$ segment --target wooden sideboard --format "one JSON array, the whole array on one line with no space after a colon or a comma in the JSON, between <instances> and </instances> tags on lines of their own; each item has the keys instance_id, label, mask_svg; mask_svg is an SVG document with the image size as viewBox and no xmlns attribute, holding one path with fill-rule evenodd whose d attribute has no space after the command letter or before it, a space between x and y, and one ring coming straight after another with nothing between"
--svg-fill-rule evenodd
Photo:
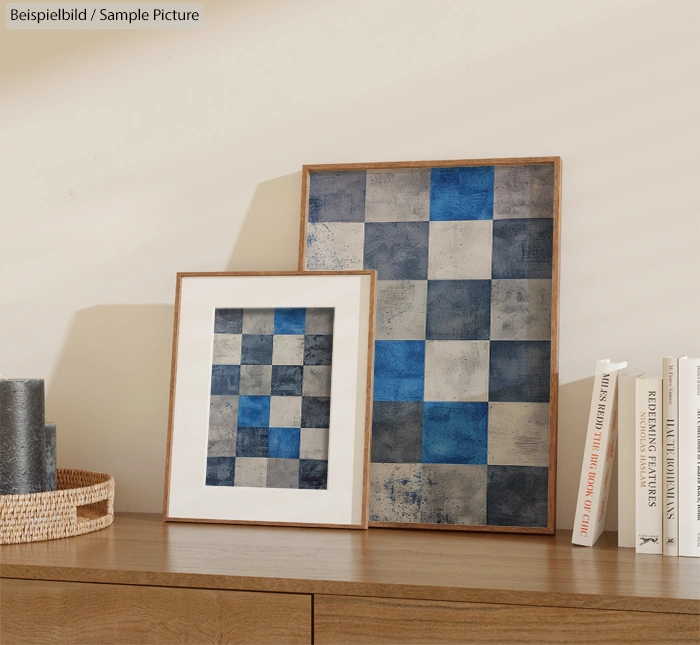
<instances>
[{"instance_id":1,"label":"wooden sideboard","mask_svg":"<svg viewBox=\"0 0 700 645\"><path fill-rule=\"evenodd\" d=\"M700 639L700 559L634 555L633 550L616 548L616 534L604 534L594 548L573 547L567 530L552 536L375 529L369 531L179 523L163 523L158 515L118 514L112 527L90 534L61 540L0 547L0 644L44 643L167 643L564 643L699 643Z\"/></svg>"}]
</instances>

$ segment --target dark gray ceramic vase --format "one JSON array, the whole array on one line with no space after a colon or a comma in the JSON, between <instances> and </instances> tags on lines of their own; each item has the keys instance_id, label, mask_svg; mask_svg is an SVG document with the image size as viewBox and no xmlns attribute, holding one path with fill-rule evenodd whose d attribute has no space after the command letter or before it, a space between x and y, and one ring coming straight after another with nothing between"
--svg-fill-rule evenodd
<instances>
[{"instance_id":1,"label":"dark gray ceramic vase","mask_svg":"<svg viewBox=\"0 0 700 645\"><path fill-rule=\"evenodd\" d=\"M0 381L0 494L22 494L43 492L46 484L46 455L44 381L40 379L9 379Z\"/></svg>"}]
</instances>

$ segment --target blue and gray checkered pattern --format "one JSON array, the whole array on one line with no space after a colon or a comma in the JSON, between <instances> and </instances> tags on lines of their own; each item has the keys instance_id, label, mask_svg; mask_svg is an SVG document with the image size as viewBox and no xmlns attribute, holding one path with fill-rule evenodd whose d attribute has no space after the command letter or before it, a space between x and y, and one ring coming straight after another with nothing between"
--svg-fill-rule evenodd
<instances>
[{"instance_id":1,"label":"blue and gray checkered pattern","mask_svg":"<svg viewBox=\"0 0 700 645\"><path fill-rule=\"evenodd\" d=\"M222 486L313 489L327 489L329 421L334 309L277 308L273 309L215 309L206 486Z\"/></svg>"},{"instance_id":2,"label":"blue and gray checkered pattern","mask_svg":"<svg viewBox=\"0 0 700 645\"><path fill-rule=\"evenodd\" d=\"M495 526L542 527L547 526L554 179L554 164L310 172L307 221L306 270L375 269L378 273L378 289L370 505L370 520L377 522Z\"/></svg>"}]
</instances>

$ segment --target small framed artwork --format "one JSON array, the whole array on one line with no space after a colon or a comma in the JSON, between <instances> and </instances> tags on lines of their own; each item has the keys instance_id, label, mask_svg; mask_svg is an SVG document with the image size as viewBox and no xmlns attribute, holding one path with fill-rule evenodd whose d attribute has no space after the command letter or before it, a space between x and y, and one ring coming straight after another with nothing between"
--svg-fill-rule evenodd
<instances>
[{"instance_id":1,"label":"small framed artwork","mask_svg":"<svg viewBox=\"0 0 700 645\"><path fill-rule=\"evenodd\" d=\"M337 273L179 273L177 283L164 510L164 520L367 528L367 507L374 315L375 273L371 271L349 271Z\"/></svg>"},{"instance_id":2,"label":"small framed artwork","mask_svg":"<svg viewBox=\"0 0 700 645\"><path fill-rule=\"evenodd\" d=\"M555 524L559 251L560 158L559 157L470 160L304 166L299 267L303 271L376 270L378 275L370 489L370 526L472 530L552 534Z\"/></svg>"}]
</instances>

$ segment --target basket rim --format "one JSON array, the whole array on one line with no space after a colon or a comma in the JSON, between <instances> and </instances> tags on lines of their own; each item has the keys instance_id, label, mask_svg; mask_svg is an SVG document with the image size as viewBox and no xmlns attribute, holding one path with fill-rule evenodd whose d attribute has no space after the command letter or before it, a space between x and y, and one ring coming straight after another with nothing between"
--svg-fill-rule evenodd
<instances>
[{"instance_id":1,"label":"basket rim","mask_svg":"<svg viewBox=\"0 0 700 645\"><path fill-rule=\"evenodd\" d=\"M94 488L106 488L114 486L114 479L112 475L105 473L80 469L57 468L57 474L66 473L81 474L95 480L83 486L33 493L0 495L0 506L18 501L31 502L49 498L53 496L60 495L64 496L71 491L79 491Z\"/></svg>"}]
</instances>

